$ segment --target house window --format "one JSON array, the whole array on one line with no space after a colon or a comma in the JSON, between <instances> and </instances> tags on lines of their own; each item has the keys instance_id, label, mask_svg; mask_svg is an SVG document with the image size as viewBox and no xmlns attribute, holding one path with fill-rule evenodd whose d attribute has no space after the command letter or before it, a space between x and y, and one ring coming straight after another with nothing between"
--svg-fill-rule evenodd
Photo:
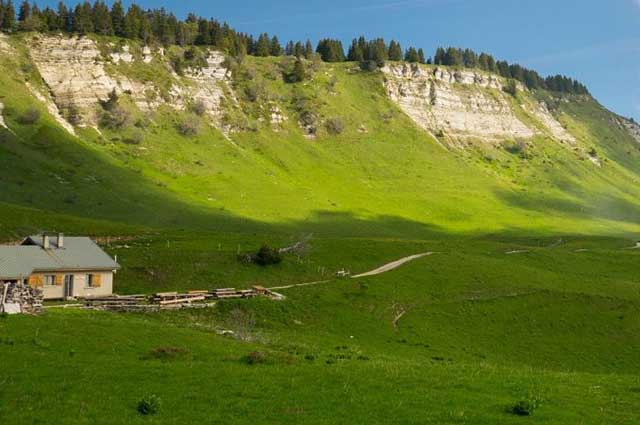
<instances>
[{"instance_id":1,"label":"house window","mask_svg":"<svg viewBox=\"0 0 640 425\"><path fill-rule=\"evenodd\" d=\"M44 284L46 286L55 286L56 282L56 276L54 275L45 275Z\"/></svg>"},{"instance_id":2,"label":"house window","mask_svg":"<svg viewBox=\"0 0 640 425\"><path fill-rule=\"evenodd\" d=\"M86 277L85 282L86 280L86 287L90 288L94 287L94 275L91 274L87 274Z\"/></svg>"}]
</instances>

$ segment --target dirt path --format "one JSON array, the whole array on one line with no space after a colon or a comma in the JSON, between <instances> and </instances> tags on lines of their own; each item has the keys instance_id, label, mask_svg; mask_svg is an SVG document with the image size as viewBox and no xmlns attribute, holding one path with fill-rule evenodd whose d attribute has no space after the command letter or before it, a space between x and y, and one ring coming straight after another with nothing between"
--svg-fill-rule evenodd
<instances>
[{"instance_id":1,"label":"dirt path","mask_svg":"<svg viewBox=\"0 0 640 425\"><path fill-rule=\"evenodd\" d=\"M353 276L351 278L358 278L372 276L381 274L395 269L407 263L420 258L427 256L433 255L433 252L428 252L426 253L418 254L403 258L390 263L384 265L374 270L364 273Z\"/></svg>"},{"instance_id":2,"label":"dirt path","mask_svg":"<svg viewBox=\"0 0 640 425\"><path fill-rule=\"evenodd\" d=\"M359 278L377 275L396 269L404 264L422 257L433 255L433 251L425 253L409 256L384 265L374 270L351 277L354 278ZM301 287L318 285L335 281L335 278L326 280L282 286L267 288L270 290L278 290L289 289L297 287Z\"/></svg>"}]
</instances>

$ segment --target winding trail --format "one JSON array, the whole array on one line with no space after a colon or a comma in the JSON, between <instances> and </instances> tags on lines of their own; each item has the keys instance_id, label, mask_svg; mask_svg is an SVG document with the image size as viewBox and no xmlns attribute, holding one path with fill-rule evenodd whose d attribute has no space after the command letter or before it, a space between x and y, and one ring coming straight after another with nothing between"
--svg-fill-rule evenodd
<instances>
[{"instance_id":1,"label":"winding trail","mask_svg":"<svg viewBox=\"0 0 640 425\"><path fill-rule=\"evenodd\" d=\"M378 275L395 269L407 263L417 259L435 254L434 252L428 252L426 253L418 254L406 257L384 265L374 270L353 276L351 276L352 279ZM326 283L333 282L335 279L326 280L281 286L268 288L270 290L277 290L290 289L296 287L301 287L318 285Z\"/></svg>"},{"instance_id":2,"label":"winding trail","mask_svg":"<svg viewBox=\"0 0 640 425\"><path fill-rule=\"evenodd\" d=\"M381 274L395 269L407 263L420 258L427 256L433 255L435 252L428 252L426 253L418 254L406 257L384 265L374 270L364 273L357 275L351 277L353 278L358 278L372 276Z\"/></svg>"}]
</instances>

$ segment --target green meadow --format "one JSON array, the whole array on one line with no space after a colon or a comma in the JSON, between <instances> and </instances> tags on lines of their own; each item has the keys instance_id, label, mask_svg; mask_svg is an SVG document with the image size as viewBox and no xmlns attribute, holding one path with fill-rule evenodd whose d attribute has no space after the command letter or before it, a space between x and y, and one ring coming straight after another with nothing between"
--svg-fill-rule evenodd
<instances>
[{"instance_id":1,"label":"green meadow","mask_svg":"<svg viewBox=\"0 0 640 425\"><path fill-rule=\"evenodd\" d=\"M141 125L134 130L80 129L76 138L61 128L24 84L42 84L20 38L11 39L19 54L0 59L0 98L9 130L0 129L0 240L8 243L42 230L97 237L122 266L116 277L116 292L123 294L260 285L274 287L327 280L322 284L279 290L287 299L223 301L206 310L123 315L52 307L39 317L0 317L0 422L8 424L245 424L634 424L640 422L640 250L631 249L640 238L640 148L628 135L611 121L613 115L591 99L573 98L557 102L557 118L578 140L579 151L540 134L520 154L473 139L465 149L453 148L418 128L385 94L380 73L355 72L353 64L316 64L308 81L291 85L281 81L279 60L248 57L234 71L233 85L239 105L227 105L227 119L243 129L227 137L203 121L198 134L185 138L175 128L186 114L162 107L148 114L138 110L125 95L119 101ZM283 263L265 268L237 261L238 253L254 252L263 244L281 248L307 239L306 255L285 255ZM334 135L321 126L314 141L305 138L297 122L302 102L322 119L341 119L345 131ZM355 279L336 279L336 271L365 272L402 257L427 252L434 253L381 275ZM274 130L266 119L265 102L275 102L290 119ZM151 395L161 400L156 415L144 416L137 412L138 401ZM150 64L113 71L154 81ZM520 93L513 106L522 115L520 104L552 96L543 93ZM26 125L21 118L30 106L42 112L38 122ZM515 415L512 408L520 402L533 406L530 417ZM599 168L581 153L592 149L603 164ZM140 144L128 142L132 130L144 135Z\"/></svg>"}]
</instances>

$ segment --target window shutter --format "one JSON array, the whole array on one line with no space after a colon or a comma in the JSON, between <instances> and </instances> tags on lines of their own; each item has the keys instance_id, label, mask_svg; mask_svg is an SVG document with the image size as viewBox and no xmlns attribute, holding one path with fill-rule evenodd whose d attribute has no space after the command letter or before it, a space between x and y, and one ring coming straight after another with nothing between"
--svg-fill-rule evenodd
<instances>
[{"instance_id":1,"label":"window shutter","mask_svg":"<svg viewBox=\"0 0 640 425\"><path fill-rule=\"evenodd\" d=\"M95 288L101 287L101 281L102 275L100 274L94 274L93 277L93 287L97 287Z\"/></svg>"},{"instance_id":2,"label":"window shutter","mask_svg":"<svg viewBox=\"0 0 640 425\"><path fill-rule=\"evenodd\" d=\"M42 287L43 285L43 276L41 275L34 274L29 277L28 281L28 285L34 288Z\"/></svg>"},{"instance_id":3,"label":"window shutter","mask_svg":"<svg viewBox=\"0 0 640 425\"><path fill-rule=\"evenodd\" d=\"M58 286L62 286L63 284L64 279L64 275L62 274L56 274L55 279L55 285Z\"/></svg>"}]
</instances>

